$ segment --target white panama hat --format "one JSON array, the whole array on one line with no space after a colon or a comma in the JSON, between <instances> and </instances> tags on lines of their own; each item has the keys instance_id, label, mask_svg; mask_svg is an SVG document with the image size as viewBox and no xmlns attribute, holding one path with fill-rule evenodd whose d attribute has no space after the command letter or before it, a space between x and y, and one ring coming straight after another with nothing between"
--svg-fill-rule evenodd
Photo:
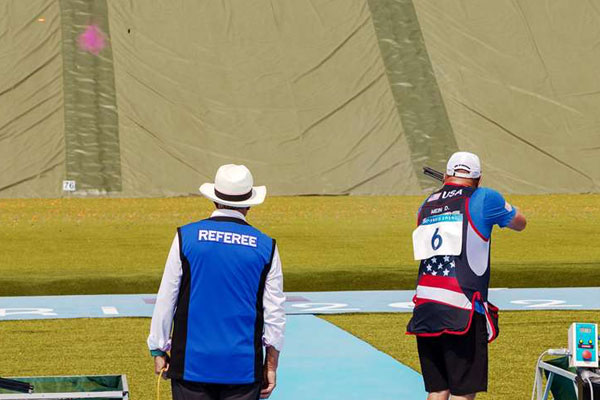
<instances>
[{"instance_id":1,"label":"white panama hat","mask_svg":"<svg viewBox=\"0 0 600 400\"><path fill-rule=\"evenodd\" d=\"M456 152L448 159L446 174L449 176L454 176L464 178L476 179L481 176L481 171L480 160L478 156L469 152ZM463 172L456 172L456 170L464 170L468 171L467 173Z\"/></svg>"},{"instance_id":2,"label":"white panama hat","mask_svg":"<svg viewBox=\"0 0 600 400\"><path fill-rule=\"evenodd\" d=\"M207 198L217 203L231 207L244 208L258 205L264 202L266 195L266 186L261 186L253 187L253 178L251 173L247 167L243 165L228 164L220 167L217 171L215 178L215 183L203 183L199 189L200 193Z\"/></svg>"}]
</instances>

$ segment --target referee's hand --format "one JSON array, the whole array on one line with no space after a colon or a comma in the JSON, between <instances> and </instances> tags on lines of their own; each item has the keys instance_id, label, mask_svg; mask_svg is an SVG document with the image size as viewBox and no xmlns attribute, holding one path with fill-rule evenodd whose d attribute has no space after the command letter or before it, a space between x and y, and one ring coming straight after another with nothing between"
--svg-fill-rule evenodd
<instances>
[{"instance_id":1,"label":"referee's hand","mask_svg":"<svg viewBox=\"0 0 600 400\"><path fill-rule=\"evenodd\" d=\"M166 356L155 356L154 359L155 374L160 376L161 371L168 371L170 363L168 356L164 355ZM163 373L162 377L164 378L162 379L167 379L166 373Z\"/></svg>"},{"instance_id":2,"label":"referee's hand","mask_svg":"<svg viewBox=\"0 0 600 400\"><path fill-rule=\"evenodd\" d=\"M274 347L267 345L266 349L266 353L265 362L263 368L263 382L262 389L260 393L260 398L265 399L269 398L276 386L276 372L278 365L279 356L280 352Z\"/></svg>"},{"instance_id":3,"label":"referee's hand","mask_svg":"<svg viewBox=\"0 0 600 400\"><path fill-rule=\"evenodd\" d=\"M276 386L276 371L268 366L265 366L264 371L263 385L262 389L260 393L260 398L265 399L269 398Z\"/></svg>"}]
</instances>

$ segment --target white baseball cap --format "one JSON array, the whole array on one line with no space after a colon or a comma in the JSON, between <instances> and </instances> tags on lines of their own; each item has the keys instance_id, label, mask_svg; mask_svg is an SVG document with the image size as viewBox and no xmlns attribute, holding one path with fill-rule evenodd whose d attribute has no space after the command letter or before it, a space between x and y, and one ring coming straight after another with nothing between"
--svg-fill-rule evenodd
<instances>
[{"instance_id":1,"label":"white baseball cap","mask_svg":"<svg viewBox=\"0 0 600 400\"><path fill-rule=\"evenodd\" d=\"M469 152L460 152L455 152L448 161L446 173L448 176L452 176L475 179L481 177L481 168L479 156ZM456 172L456 170L465 170L469 172Z\"/></svg>"},{"instance_id":2,"label":"white baseball cap","mask_svg":"<svg viewBox=\"0 0 600 400\"><path fill-rule=\"evenodd\" d=\"M202 195L215 202L223 205L240 208L244 208L257 205L264 202L266 195L266 186L253 186L253 178L251 173L247 167L243 165L228 164L220 167L217 172L215 178L215 183L204 183L199 189Z\"/></svg>"}]
</instances>

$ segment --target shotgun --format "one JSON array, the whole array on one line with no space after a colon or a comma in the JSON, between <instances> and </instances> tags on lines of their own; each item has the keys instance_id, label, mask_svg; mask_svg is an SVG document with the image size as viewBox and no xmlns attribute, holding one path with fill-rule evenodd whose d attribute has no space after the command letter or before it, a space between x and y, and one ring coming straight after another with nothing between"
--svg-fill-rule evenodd
<instances>
[{"instance_id":1,"label":"shotgun","mask_svg":"<svg viewBox=\"0 0 600 400\"><path fill-rule=\"evenodd\" d=\"M432 168L428 167L424 166L426 167L423 167L423 173L427 176L428 176L438 181L443 182L444 178L444 174Z\"/></svg>"}]
</instances>

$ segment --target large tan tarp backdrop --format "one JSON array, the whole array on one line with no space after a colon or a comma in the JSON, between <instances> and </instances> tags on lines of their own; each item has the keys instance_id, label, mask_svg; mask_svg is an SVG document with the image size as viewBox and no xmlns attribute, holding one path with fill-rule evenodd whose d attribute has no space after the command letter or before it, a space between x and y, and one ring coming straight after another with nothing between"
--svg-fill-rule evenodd
<instances>
[{"instance_id":1,"label":"large tan tarp backdrop","mask_svg":"<svg viewBox=\"0 0 600 400\"><path fill-rule=\"evenodd\" d=\"M65 172L64 117L62 85L63 81L60 14L58 3L54 1L10 1L0 0L0 195L13 197L24 196L60 196ZM41 12L46 16L46 23L33 23Z\"/></svg>"},{"instance_id":2,"label":"large tan tarp backdrop","mask_svg":"<svg viewBox=\"0 0 600 400\"><path fill-rule=\"evenodd\" d=\"M511 193L600 192L600 53L596 49L600 32L600 2L544 1L315 0L151 1L0 0L0 197L63 196L62 180L75 180L78 195L159 196L196 193L200 183L211 180L218 165L241 162L252 169L257 183L267 185L271 194L419 194L434 187L419 171L424 164L440 169L453 150L472 150L481 156L486 184ZM85 47L88 39L98 48Z\"/></svg>"}]
</instances>

